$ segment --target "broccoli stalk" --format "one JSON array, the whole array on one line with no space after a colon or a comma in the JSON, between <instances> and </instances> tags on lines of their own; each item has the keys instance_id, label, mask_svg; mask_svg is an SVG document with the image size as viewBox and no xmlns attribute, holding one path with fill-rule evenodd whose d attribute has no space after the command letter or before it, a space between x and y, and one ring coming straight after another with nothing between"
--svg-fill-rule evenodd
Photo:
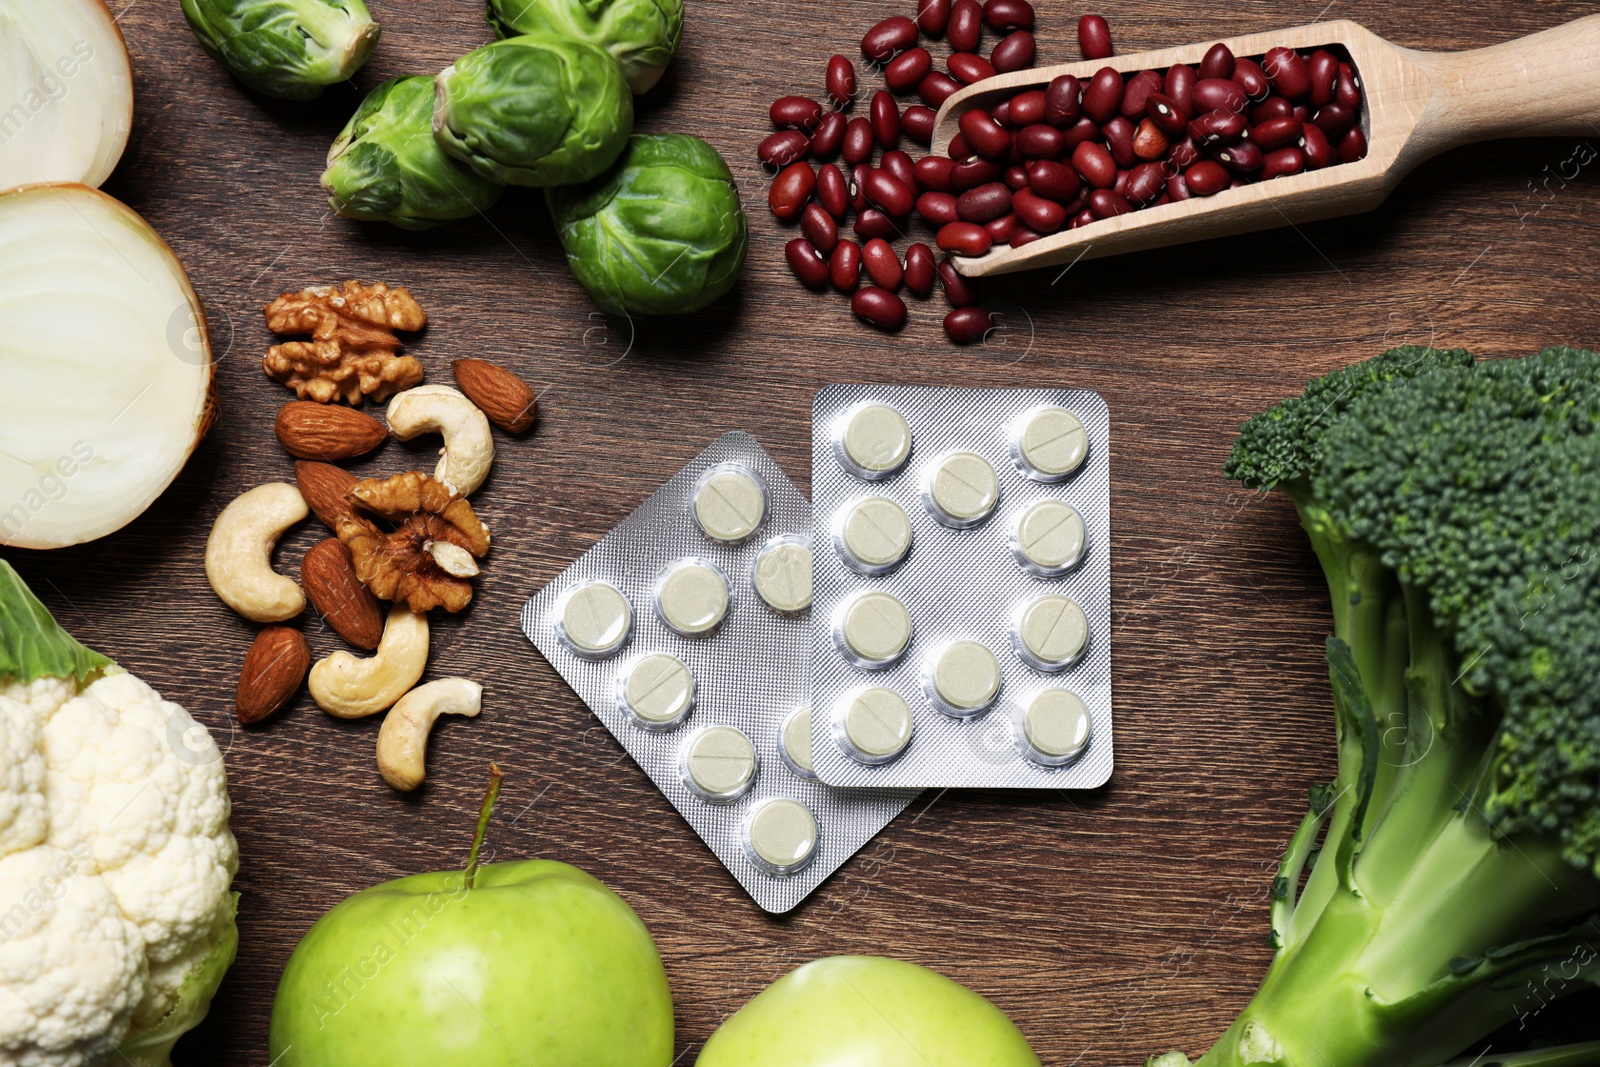
<instances>
[{"instance_id":1,"label":"broccoli stalk","mask_svg":"<svg viewBox=\"0 0 1600 1067\"><path fill-rule=\"evenodd\" d=\"M1339 752L1332 786L1313 790L1311 808L1289 844L1272 887L1270 941L1277 952L1256 996L1199 1065L1203 1067L1434 1067L1559 996L1600 982L1600 711L1591 684L1600 655L1600 582L1591 572L1600 492L1600 355L1555 348L1525 360L1475 364L1467 353L1401 348L1326 377L1245 425L1227 473L1250 487L1282 489L1292 500L1328 581L1335 625L1326 646ZM1600 1063L1592 1045L1527 1063Z\"/></svg>"}]
</instances>

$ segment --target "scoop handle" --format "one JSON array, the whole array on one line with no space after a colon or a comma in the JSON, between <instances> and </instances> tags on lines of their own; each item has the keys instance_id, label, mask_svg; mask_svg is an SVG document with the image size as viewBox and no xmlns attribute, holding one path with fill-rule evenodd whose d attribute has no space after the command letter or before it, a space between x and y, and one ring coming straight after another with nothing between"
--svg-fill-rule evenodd
<instances>
[{"instance_id":1,"label":"scoop handle","mask_svg":"<svg viewBox=\"0 0 1600 1067\"><path fill-rule=\"evenodd\" d=\"M1487 139L1529 136L1600 136L1600 15L1591 15L1544 31L1495 45L1457 53L1413 53L1413 58L1428 71L1432 89L1423 126L1438 140L1435 150Z\"/></svg>"}]
</instances>

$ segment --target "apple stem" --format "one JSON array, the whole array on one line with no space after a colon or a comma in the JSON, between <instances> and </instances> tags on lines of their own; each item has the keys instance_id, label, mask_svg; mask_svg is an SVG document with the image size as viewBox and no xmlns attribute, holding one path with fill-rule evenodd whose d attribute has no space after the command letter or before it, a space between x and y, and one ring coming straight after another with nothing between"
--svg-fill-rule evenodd
<instances>
[{"instance_id":1,"label":"apple stem","mask_svg":"<svg viewBox=\"0 0 1600 1067\"><path fill-rule=\"evenodd\" d=\"M479 866L479 857L496 802L503 782L503 773L495 763L490 764L490 780L480 809L474 838L464 876L464 884L468 890L474 888Z\"/></svg>"}]
</instances>

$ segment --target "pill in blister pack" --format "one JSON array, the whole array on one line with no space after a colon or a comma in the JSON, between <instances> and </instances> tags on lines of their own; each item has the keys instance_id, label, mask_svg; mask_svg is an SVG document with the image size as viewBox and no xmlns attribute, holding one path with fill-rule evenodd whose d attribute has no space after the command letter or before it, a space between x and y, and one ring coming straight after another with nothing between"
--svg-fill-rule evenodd
<instances>
[{"instance_id":1,"label":"pill in blister pack","mask_svg":"<svg viewBox=\"0 0 1600 1067\"><path fill-rule=\"evenodd\" d=\"M737 431L723 436L526 605L521 620L525 634L582 698L761 907L775 913L793 908L909 803L916 790L838 791L820 781L814 769L812 713L807 680L813 586L811 506L753 438Z\"/></svg>"},{"instance_id":2,"label":"pill in blister pack","mask_svg":"<svg viewBox=\"0 0 1600 1067\"><path fill-rule=\"evenodd\" d=\"M840 787L961 787L1092 788L1108 780L1112 767L1110 655L1109 416L1102 398L1086 391L961 389L841 385L824 388L816 397L813 423L814 589L811 678L813 763L819 779Z\"/></svg>"}]
</instances>

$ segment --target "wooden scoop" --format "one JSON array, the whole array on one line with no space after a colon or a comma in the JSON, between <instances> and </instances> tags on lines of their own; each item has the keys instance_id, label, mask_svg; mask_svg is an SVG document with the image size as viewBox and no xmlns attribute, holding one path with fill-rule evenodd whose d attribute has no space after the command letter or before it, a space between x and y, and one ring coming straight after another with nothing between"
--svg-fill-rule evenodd
<instances>
[{"instance_id":1,"label":"wooden scoop","mask_svg":"<svg viewBox=\"0 0 1600 1067\"><path fill-rule=\"evenodd\" d=\"M1299 50L1339 45L1347 52L1364 89L1362 124L1370 149L1362 161L1293 175L1129 213L1049 235L1017 249L998 246L982 257L956 257L957 270L969 276L1001 274L1362 212L1376 207L1402 178L1425 159L1462 144L1503 137L1600 135L1600 15L1593 15L1521 39L1461 53L1430 53L1398 47L1348 19L1225 39L1235 56L1257 56L1278 45ZM1014 72L983 80L952 95L939 110L931 144L940 153L958 131L958 116L974 106L992 106L1018 92L1043 87L1060 75L1073 74L1087 83L1096 71L1108 65L1126 74L1146 69L1163 72L1176 62L1197 65L1213 41Z\"/></svg>"}]
</instances>

